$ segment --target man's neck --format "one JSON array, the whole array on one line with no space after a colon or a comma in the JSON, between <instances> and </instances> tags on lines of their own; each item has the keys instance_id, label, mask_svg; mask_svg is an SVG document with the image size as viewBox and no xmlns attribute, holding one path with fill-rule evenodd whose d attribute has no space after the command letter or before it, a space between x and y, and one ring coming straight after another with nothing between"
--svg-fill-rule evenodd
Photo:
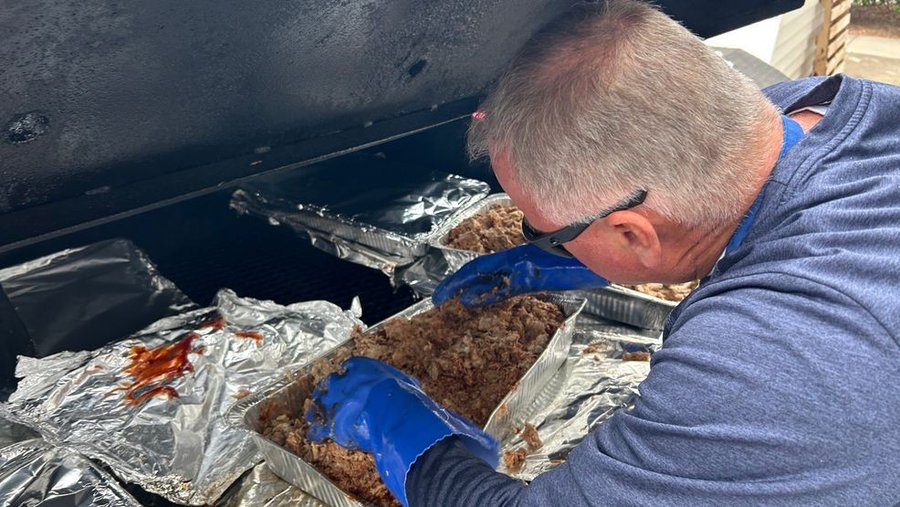
<instances>
[{"instance_id":1,"label":"man's neck","mask_svg":"<svg viewBox=\"0 0 900 507\"><path fill-rule=\"evenodd\" d=\"M778 160L784 134L782 120L780 114L774 114L769 128L770 136L756 148L750 158L761 161L754 169L755 176L752 181L752 191L740 196L739 209L743 211L735 218L712 229L694 231L686 237L689 243L688 247L684 251L681 261L694 268L694 278L706 277L718 261L730 240L758 196L772 172Z\"/></svg>"}]
</instances>

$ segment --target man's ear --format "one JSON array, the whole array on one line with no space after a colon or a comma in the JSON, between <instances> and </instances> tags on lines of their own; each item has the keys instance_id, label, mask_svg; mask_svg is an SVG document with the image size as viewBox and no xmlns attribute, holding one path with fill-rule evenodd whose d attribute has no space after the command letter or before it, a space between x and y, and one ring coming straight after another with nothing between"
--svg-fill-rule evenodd
<instances>
[{"instance_id":1,"label":"man's ear","mask_svg":"<svg viewBox=\"0 0 900 507\"><path fill-rule=\"evenodd\" d=\"M656 230L652 223L647 218L640 214L629 210L614 212L606 218L607 222L614 230L617 245L625 251L633 254L643 267L650 269L657 269L662 261L662 250L660 240Z\"/></svg>"}]
</instances>

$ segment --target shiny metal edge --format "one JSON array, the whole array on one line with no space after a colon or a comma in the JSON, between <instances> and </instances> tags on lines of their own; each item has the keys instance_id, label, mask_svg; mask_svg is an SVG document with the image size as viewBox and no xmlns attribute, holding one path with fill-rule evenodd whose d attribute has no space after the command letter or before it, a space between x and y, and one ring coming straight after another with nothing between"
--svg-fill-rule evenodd
<instances>
[{"instance_id":1,"label":"shiny metal edge","mask_svg":"<svg viewBox=\"0 0 900 507\"><path fill-rule=\"evenodd\" d=\"M649 330L662 331L669 314L679 303L664 300L616 285L611 285L605 288L580 292L586 299L585 313Z\"/></svg>"},{"instance_id":2,"label":"shiny metal edge","mask_svg":"<svg viewBox=\"0 0 900 507\"><path fill-rule=\"evenodd\" d=\"M479 214L496 205L514 206L513 201L504 193L490 195L459 211L434 231L434 235L428 240L428 246L441 253L449 268L454 272L470 261L482 254L475 252L448 247L445 243L450 231L465 220Z\"/></svg>"},{"instance_id":3,"label":"shiny metal edge","mask_svg":"<svg viewBox=\"0 0 900 507\"><path fill-rule=\"evenodd\" d=\"M228 424L252 435L267 463L275 473L288 482L328 504L343 507L362 507L361 503L339 488L313 466L294 454L264 437L259 422L259 414L263 403L275 403L290 406L302 406L303 401L296 396L296 384L288 379L282 379L263 391L251 395L235 403L224 417ZM574 332L576 319L587 303L583 295L554 293L539 295L544 299L561 305L566 315L564 323L551 339L544 351L489 417L485 430L499 440L508 437L515 421L524 420L528 413L521 416L514 410L527 410L542 392L544 386L565 362ZM430 299L425 299L367 329L367 331L377 331L389 321L398 318L409 319L434 307ZM312 360L298 371L296 375L302 375L314 361L335 353L340 346Z\"/></svg>"},{"instance_id":4,"label":"shiny metal edge","mask_svg":"<svg viewBox=\"0 0 900 507\"><path fill-rule=\"evenodd\" d=\"M341 259L381 271L391 277L396 269L411 263L416 259L408 256L396 256L382 252L361 244L352 242L331 234L315 231L311 229L295 229L301 232L305 232L309 237L312 245L318 249Z\"/></svg>"}]
</instances>

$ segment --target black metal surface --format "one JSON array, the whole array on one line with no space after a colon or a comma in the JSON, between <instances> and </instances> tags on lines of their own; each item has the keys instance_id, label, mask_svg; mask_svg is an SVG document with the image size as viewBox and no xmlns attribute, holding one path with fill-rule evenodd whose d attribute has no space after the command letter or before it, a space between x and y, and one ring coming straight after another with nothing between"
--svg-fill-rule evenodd
<instances>
[{"instance_id":1,"label":"black metal surface","mask_svg":"<svg viewBox=\"0 0 900 507\"><path fill-rule=\"evenodd\" d=\"M24 324L19 317L14 307L1 286L0 289L0 402L8 397L9 391L14 388L16 384L13 376L17 355L34 355L34 348L30 337Z\"/></svg>"},{"instance_id":2,"label":"black metal surface","mask_svg":"<svg viewBox=\"0 0 900 507\"><path fill-rule=\"evenodd\" d=\"M308 300L328 300L347 308L355 295L361 296L365 322L374 323L406 307L414 301L408 289L395 291L382 273L337 259L312 247L308 241L285 227L271 226L255 218L238 216L228 208L229 192L220 192L48 242L10 254L0 255L0 266L6 266L59 250L108 238L122 237L132 240L154 261L162 274L174 282L182 291L199 304L208 305L219 288L229 287L242 296L273 300L282 304Z\"/></svg>"},{"instance_id":3,"label":"black metal surface","mask_svg":"<svg viewBox=\"0 0 900 507\"><path fill-rule=\"evenodd\" d=\"M340 151L444 121L472 109L474 101L533 31L568 7L573 0L400 0L296 2L281 0L265 3L89 0L77 2L0 2L0 124L6 128L0 141L0 246L208 191L225 182ZM659 3L704 37L799 6L802 0L668 1Z\"/></svg>"}]
</instances>

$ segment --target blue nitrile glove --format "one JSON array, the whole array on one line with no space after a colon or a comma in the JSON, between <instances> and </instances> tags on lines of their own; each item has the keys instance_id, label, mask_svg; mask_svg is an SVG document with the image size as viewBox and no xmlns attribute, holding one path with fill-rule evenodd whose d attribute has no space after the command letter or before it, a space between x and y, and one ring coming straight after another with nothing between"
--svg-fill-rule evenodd
<instances>
[{"instance_id":1,"label":"blue nitrile glove","mask_svg":"<svg viewBox=\"0 0 900 507\"><path fill-rule=\"evenodd\" d=\"M462 304L468 307L487 305L513 296L536 291L554 291L599 288L607 286L610 282L594 273L575 258L567 258L548 253L535 246L526 244L496 253L480 256L466 264L441 282L432 295L433 302L438 305L454 297L459 297Z\"/></svg>"},{"instance_id":2,"label":"blue nitrile glove","mask_svg":"<svg viewBox=\"0 0 900 507\"><path fill-rule=\"evenodd\" d=\"M329 438L347 449L361 450L372 454L377 468L385 484L404 506L408 505L405 490L406 477L415 460L436 443L448 437L456 437L476 456L496 468L498 462L499 446L497 441L465 418L437 404L422 391L417 380L382 362L367 357L351 357L342 364L343 373L330 375L314 390L312 398L313 403L305 417L312 423L306 436L316 443Z\"/></svg>"}]
</instances>

